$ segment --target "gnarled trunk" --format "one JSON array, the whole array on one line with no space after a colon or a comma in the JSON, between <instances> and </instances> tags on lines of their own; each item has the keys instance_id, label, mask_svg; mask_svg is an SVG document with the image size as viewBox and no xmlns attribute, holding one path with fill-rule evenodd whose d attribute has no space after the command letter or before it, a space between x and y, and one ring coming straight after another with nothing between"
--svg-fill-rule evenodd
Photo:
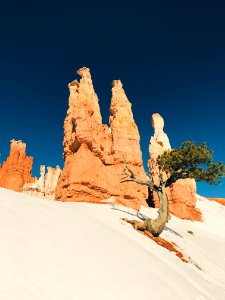
<instances>
[{"instance_id":1,"label":"gnarled trunk","mask_svg":"<svg viewBox=\"0 0 225 300\"><path fill-rule=\"evenodd\" d=\"M137 229L150 231L149 232L155 237L160 235L164 229L167 222L170 217L168 205L168 198L165 190L165 186L163 185L161 189L156 191L157 195L158 196L160 205L158 211L158 217L155 219L146 219L141 225L140 222L137 226Z\"/></svg>"},{"instance_id":2,"label":"gnarled trunk","mask_svg":"<svg viewBox=\"0 0 225 300\"><path fill-rule=\"evenodd\" d=\"M137 179L133 171L127 167L125 163L125 167L122 175L125 176L122 180L121 182L126 182L130 181L135 182L139 184L148 186L151 189L156 192L159 199L159 203L158 216L156 219L147 219L143 222L139 222L137 221L133 223L134 222L131 223L136 229L149 231L154 237L156 237L160 235L164 229L166 224L168 221L170 217L168 204L168 198L166 192L166 182L163 182L163 174L159 172L159 185L156 185L153 180L153 179L146 181Z\"/></svg>"}]
</instances>

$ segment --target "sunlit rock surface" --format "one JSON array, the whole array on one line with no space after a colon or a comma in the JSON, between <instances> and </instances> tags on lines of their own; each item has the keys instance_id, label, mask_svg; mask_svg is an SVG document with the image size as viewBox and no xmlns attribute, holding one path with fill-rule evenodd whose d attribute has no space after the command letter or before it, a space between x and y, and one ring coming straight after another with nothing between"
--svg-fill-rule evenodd
<instances>
[{"instance_id":1,"label":"sunlit rock surface","mask_svg":"<svg viewBox=\"0 0 225 300\"><path fill-rule=\"evenodd\" d=\"M16 191L22 191L24 184L29 182L33 182L34 180L31 175L32 171L33 157L26 156L26 144L20 140L19 141L11 140L10 153L6 161L2 165L0 169L0 187L2 187Z\"/></svg>"},{"instance_id":2,"label":"sunlit rock surface","mask_svg":"<svg viewBox=\"0 0 225 300\"><path fill-rule=\"evenodd\" d=\"M57 184L59 176L60 176L61 170L59 166L55 166L57 168L47 167L47 173L45 173L45 165L41 165L40 168L40 175L39 179L36 179L34 183L28 183L23 186L23 192L32 196L43 197L49 199L55 199L55 191Z\"/></svg>"},{"instance_id":3,"label":"sunlit rock surface","mask_svg":"<svg viewBox=\"0 0 225 300\"><path fill-rule=\"evenodd\" d=\"M81 77L80 83L75 80L69 84L70 95L69 98L69 106L64 124L64 139L63 143L64 147L64 168L58 182L56 193L56 199L64 201L74 201L99 202L114 195L114 200L139 210L140 205L144 203L147 197L147 188L133 183L121 183L123 169L126 163L141 179L146 179L143 167L139 133L131 110L131 105L122 87L122 83L118 80L113 82L112 89L112 97L110 111L110 128L106 125L102 124L102 119L98 99L93 86L89 68L82 68L77 72Z\"/></svg>"},{"instance_id":4,"label":"sunlit rock surface","mask_svg":"<svg viewBox=\"0 0 225 300\"><path fill-rule=\"evenodd\" d=\"M188 179L180 179L169 187L166 189L169 201L169 209L171 213L180 218L194 220L201 220L201 214L199 210L195 208L196 202L196 184L194 179L186 178ZM157 168L156 165L156 160L158 156L171 149L170 143L167 135L164 131L164 121L162 117L157 113L152 115L152 125L154 129L154 136L150 138L149 151L149 169L151 173L154 173ZM155 206L158 207L159 203L158 198L155 192L153 192L152 195ZM156 184L158 181L158 176L154 175L154 180ZM164 173L164 180L166 176Z\"/></svg>"}]
</instances>

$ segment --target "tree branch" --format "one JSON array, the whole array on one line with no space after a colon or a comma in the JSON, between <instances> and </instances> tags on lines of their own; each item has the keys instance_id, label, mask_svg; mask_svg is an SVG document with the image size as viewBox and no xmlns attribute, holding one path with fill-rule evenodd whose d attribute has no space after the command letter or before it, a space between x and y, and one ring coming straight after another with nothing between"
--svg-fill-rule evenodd
<instances>
[{"instance_id":1,"label":"tree branch","mask_svg":"<svg viewBox=\"0 0 225 300\"><path fill-rule=\"evenodd\" d=\"M127 182L135 182L142 185L145 185L151 188L152 190L157 191L159 190L159 187L155 185L153 181L147 180L149 181L141 180L137 179L136 176L133 171L129 168L128 167L126 163L122 175L124 175L124 176L120 182L122 183Z\"/></svg>"}]
</instances>

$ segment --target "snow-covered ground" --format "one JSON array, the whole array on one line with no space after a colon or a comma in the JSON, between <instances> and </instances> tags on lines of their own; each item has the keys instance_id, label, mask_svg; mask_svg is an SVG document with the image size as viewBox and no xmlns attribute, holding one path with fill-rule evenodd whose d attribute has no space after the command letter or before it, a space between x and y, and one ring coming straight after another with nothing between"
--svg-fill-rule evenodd
<instances>
[{"instance_id":1,"label":"snow-covered ground","mask_svg":"<svg viewBox=\"0 0 225 300\"><path fill-rule=\"evenodd\" d=\"M162 237L177 244L184 254L192 258L193 263L186 264L170 252L136 231L128 224L121 220L122 217L134 219L129 213L136 213L130 209L120 206L115 209L110 205L102 205L83 203L65 203L36 198L4 189L0 189L0 300L7 300L127 300L150 299L156 300L173 299L202 300L207 299L220 300L225 299L225 207L215 202L209 201L199 196L198 206L203 213L204 222L196 222L186 221L173 217L168 224L168 228L163 232ZM149 208L143 208L142 213L146 215L154 215L156 210ZM194 264L198 265L202 270L198 269Z\"/></svg>"}]
</instances>

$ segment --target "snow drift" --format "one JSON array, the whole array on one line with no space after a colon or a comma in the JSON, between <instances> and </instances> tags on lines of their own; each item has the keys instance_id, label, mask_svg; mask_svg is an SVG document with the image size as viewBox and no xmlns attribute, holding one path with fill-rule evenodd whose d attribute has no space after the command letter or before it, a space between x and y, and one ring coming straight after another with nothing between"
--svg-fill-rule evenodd
<instances>
[{"instance_id":1,"label":"snow drift","mask_svg":"<svg viewBox=\"0 0 225 300\"><path fill-rule=\"evenodd\" d=\"M172 217L161 237L169 241L175 242L185 255L190 256L194 264L182 262L175 255L134 230L130 225L120 219L124 217L134 219L135 211L121 206L114 208L109 204L103 205L97 204L69 202L59 202L37 198L0 188L0 300L70 300L74 299L81 300L95 299L100 300L134 300L147 298L156 300L173 299L195 300L214 299L219 300L225 299L225 257L225 207L215 202L209 201L202 197L198 197L197 207L202 210L204 222L191 222ZM146 215L152 216L157 212L150 208L142 208L141 212ZM197 264L202 270L197 268L193 265Z\"/></svg>"}]
</instances>

